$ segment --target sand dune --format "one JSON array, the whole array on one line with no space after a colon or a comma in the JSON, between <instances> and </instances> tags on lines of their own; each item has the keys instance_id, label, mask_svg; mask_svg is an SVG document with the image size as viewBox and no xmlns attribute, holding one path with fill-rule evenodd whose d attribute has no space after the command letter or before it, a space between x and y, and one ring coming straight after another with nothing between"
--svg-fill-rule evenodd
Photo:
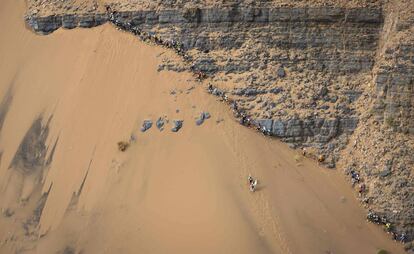
<instances>
[{"instance_id":1,"label":"sand dune","mask_svg":"<svg viewBox=\"0 0 414 254\"><path fill-rule=\"evenodd\" d=\"M366 222L363 211L354 199L352 191L338 173L320 167L314 162L300 156L276 140L271 140L237 124L233 119L227 107L205 92L205 84L196 83L189 73L157 72L157 64L165 57L174 58L173 53L165 49L141 43L130 35L118 31L109 25L91 29L61 30L47 36L38 36L25 29L23 22L23 3L5 0L0 11L0 115L1 130L0 135L1 160L0 169L0 206L4 214L0 218L0 253L79 253L216 253L375 253L379 249L386 249L395 253L402 253L402 248L392 241L377 227ZM165 115L170 121L161 132L154 126L144 134L140 130L143 119L155 119ZM258 191L250 194L246 183L248 174L257 176L260 182ZM199 127L195 123L195 118L203 111L211 112L212 117ZM117 142L130 140L131 135L137 138L124 153L117 150ZM170 131L172 119L184 119L184 126L177 134Z\"/></svg>"}]
</instances>

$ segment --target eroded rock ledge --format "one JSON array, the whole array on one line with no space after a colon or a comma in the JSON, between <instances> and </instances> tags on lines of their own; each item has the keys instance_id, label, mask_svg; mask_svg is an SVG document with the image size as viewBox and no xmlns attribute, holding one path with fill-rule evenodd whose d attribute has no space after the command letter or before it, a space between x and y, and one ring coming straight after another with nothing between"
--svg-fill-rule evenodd
<instances>
[{"instance_id":1,"label":"eroded rock ledge","mask_svg":"<svg viewBox=\"0 0 414 254\"><path fill-rule=\"evenodd\" d=\"M190 24L237 23L241 22L252 23L296 22L306 22L329 23L341 22L342 23L381 24L383 21L382 14L380 9L373 9L357 8L353 9L331 8L236 8L225 9L221 8L201 9L197 8L193 9L179 10L164 10L154 11L150 10L128 11L119 12L115 13L118 21L123 22L129 22L134 26L140 25L173 24ZM77 27L92 27L100 25L110 20L109 13L86 13L82 14L71 14L40 16L28 16L27 19L29 25L37 32L45 34L52 32L61 27L69 29Z\"/></svg>"}]
</instances>

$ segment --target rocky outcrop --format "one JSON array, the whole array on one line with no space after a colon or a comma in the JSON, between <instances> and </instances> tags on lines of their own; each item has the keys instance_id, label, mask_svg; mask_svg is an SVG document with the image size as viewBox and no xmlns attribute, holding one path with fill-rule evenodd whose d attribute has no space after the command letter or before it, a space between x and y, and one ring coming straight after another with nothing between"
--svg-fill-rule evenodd
<instances>
[{"instance_id":1,"label":"rocky outcrop","mask_svg":"<svg viewBox=\"0 0 414 254\"><path fill-rule=\"evenodd\" d=\"M269 134L280 138L286 142L292 143L301 142L316 146L326 144L332 139L342 134L349 134L353 132L357 126L358 122L358 118L347 118L339 119L341 118L328 119L313 117L315 118L303 119L295 119L283 120L277 119L273 120L269 119L263 119L257 120L260 126L265 128L265 130L269 132Z\"/></svg>"},{"instance_id":2,"label":"rocky outcrop","mask_svg":"<svg viewBox=\"0 0 414 254\"><path fill-rule=\"evenodd\" d=\"M359 193L359 199L366 208L381 218L380 224L382 224L395 240L404 242L407 250L414 251L413 247L414 233L413 221L414 217L414 178L413 171L414 159L412 155L414 152L414 141L409 134L396 133L389 129L381 128L381 124L372 117L363 121L355 131L348 146L341 155L341 164L345 173L348 175L350 180ZM358 180L352 179L352 172L359 175Z\"/></svg>"},{"instance_id":3,"label":"rocky outcrop","mask_svg":"<svg viewBox=\"0 0 414 254\"><path fill-rule=\"evenodd\" d=\"M414 162L412 154L414 153L414 140L411 136L414 132L414 56L413 29L412 2L403 0L390 3L386 8L385 22L381 34L373 71L373 89L365 88L366 92L370 94L361 106L361 123L351 138L351 143L342 154L342 161L346 173L350 175L356 172L360 175L360 180L356 183L356 187L359 191L359 197L365 207L382 220L376 223L383 224L387 231L398 241L404 242L406 250L410 253L414 253L414 229L413 224L414 212Z\"/></svg>"},{"instance_id":4,"label":"rocky outcrop","mask_svg":"<svg viewBox=\"0 0 414 254\"><path fill-rule=\"evenodd\" d=\"M29 26L36 32L42 34L48 34L60 28L71 29L79 27L84 28L89 28L101 25L108 21L108 15L105 13L97 14L77 14L57 15L53 15L41 17L35 16L26 16L26 21Z\"/></svg>"},{"instance_id":5,"label":"rocky outcrop","mask_svg":"<svg viewBox=\"0 0 414 254\"><path fill-rule=\"evenodd\" d=\"M389 3L386 7L388 14L385 20L384 28L381 33L380 42L376 64L374 71L375 77L375 104L373 110L377 120L396 131L404 133L414 134L414 40L412 35L414 32L414 12L412 8L412 1L399 0L393 4Z\"/></svg>"},{"instance_id":6,"label":"rocky outcrop","mask_svg":"<svg viewBox=\"0 0 414 254\"><path fill-rule=\"evenodd\" d=\"M379 119L397 131L407 133L414 134L414 43L404 43L402 44L398 44L386 49L384 59L392 62L380 65L377 72L375 81L377 98L374 109Z\"/></svg>"}]
</instances>

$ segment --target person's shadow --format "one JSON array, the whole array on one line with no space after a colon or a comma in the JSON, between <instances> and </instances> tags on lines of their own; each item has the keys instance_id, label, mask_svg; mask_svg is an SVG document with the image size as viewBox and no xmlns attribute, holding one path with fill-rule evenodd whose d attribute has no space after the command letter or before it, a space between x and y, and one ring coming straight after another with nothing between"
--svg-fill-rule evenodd
<instances>
[{"instance_id":1,"label":"person's shadow","mask_svg":"<svg viewBox=\"0 0 414 254\"><path fill-rule=\"evenodd\" d=\"M266 185L258 183L258 184L255 189L255 191L260 191L266 189Z\"/></svg>"}]
</instances>

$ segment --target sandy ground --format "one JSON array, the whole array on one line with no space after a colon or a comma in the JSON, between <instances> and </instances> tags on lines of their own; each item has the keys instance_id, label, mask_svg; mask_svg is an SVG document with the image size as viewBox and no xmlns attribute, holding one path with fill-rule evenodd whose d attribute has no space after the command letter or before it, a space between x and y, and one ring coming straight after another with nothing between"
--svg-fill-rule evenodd
<instances>
[{"instance_id":1,"label":"sandy ground","mask_svg":"<svg viewBox=\"0 0 414 254\"><path fill-rule=\"evenodd\" d=\"M158 63L165 57L175 57L169 50L144 44L128 34L120 32L108 25L92 29L60 30L48 36L38 36L25 29L23 22L23 2L4 0L0 9L0 124L1 128L0 137L1 161L0 168L0 207L3 212L0 218L0 253L260 253L376 253L380 248L396 253L403 253L402 248L391 240L381 229L366 222L363 211L357 203L349 186L337 172L318 167L314 162L300 156L280 142L266 138L234 122L227 107L205 93L203 84L196 83L190 75L156 71ZM46 167L22 168L14 167L12 162L20 144L31 126L40 117L44 126L48 123L47 156L53 158ZM184 119L184 127L177 133L170 132L171 121L161 133L154 127L143 134L139 129L143 119L155 119L165 115L170 119ZM249 173L260 178L259 190L253 194L248 191L247 178ZM136 140L124 154L117 149L117 142L130 139L131 134L136 136ZM203 111L209 111L213 117L200 126L195 126L195 118ZM49 193L40 218L34 210L44 192ZM6 216L7 209L13 213Z\"/></svg>"}]
</instances>

